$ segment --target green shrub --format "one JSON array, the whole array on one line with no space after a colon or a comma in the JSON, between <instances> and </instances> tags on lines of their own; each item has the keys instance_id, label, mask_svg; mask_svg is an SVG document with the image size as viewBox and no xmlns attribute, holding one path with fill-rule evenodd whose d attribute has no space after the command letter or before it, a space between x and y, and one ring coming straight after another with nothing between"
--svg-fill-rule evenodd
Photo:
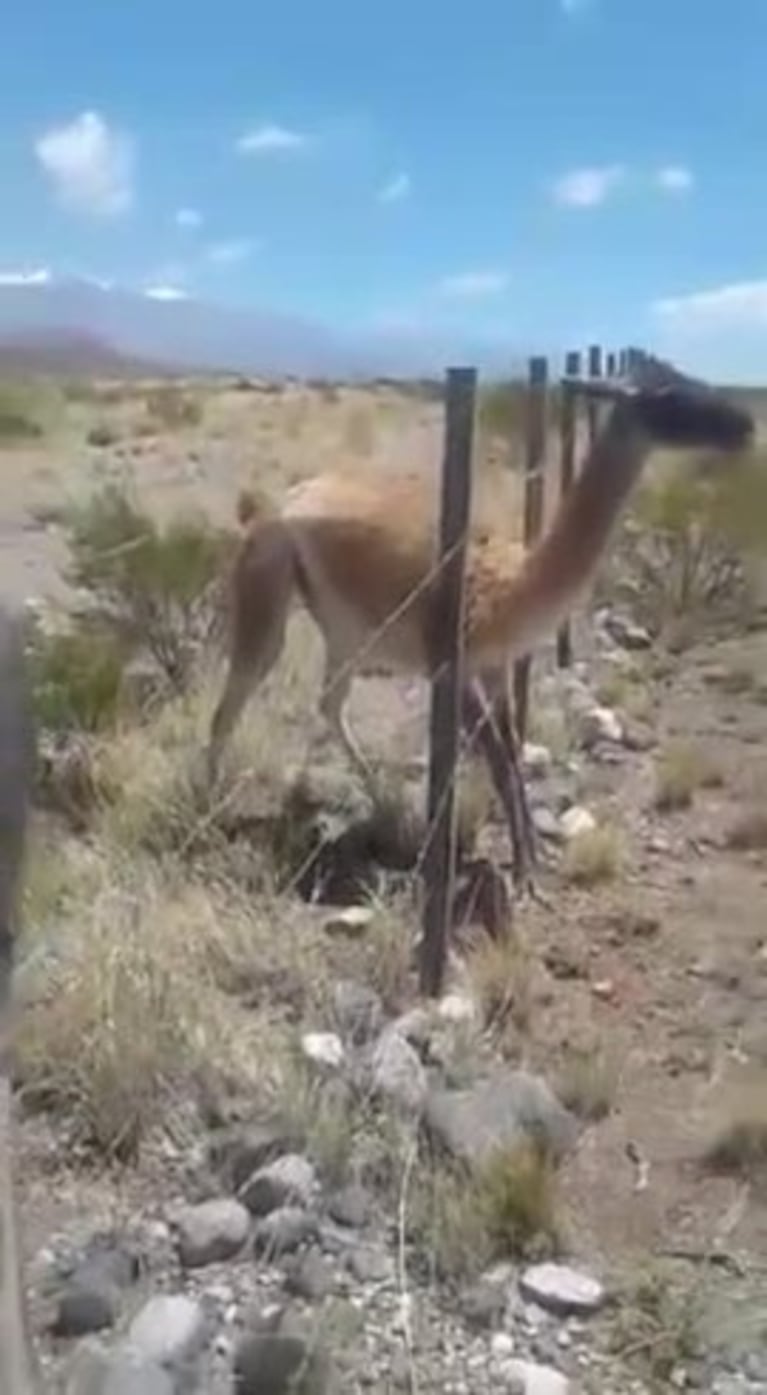
<instances>
[{"instance_id":1,"label":"green shrub","mask_svg":"<svg viewBox=\"0 0 767 1395\"><path fill-rule=\"evenodd\" d=\"M132 649L148 651L174 686L183 687L198 642L203 638L212 617L213 587L231 543L230 534L212 527L205 518L189 515L172 519L163 530L118 485L109 485L83 505L70 510L68 524L72 582L92 593L103 623Z\"/></svg>"},{"instance_id":2,"label":"green shrub","mask_svg":"<svg viewBox=\"0 0 767 1395\"><path fill-rule=\"evenodd\" d=\"M36 718L42 727L58 733L76 730L91 732L99 731L113 724L119 700L124 657L112 636L90 628L80 627L47 635L35 634L30 645L29 664L32 699Z\"/></svg>"}]
</instances>

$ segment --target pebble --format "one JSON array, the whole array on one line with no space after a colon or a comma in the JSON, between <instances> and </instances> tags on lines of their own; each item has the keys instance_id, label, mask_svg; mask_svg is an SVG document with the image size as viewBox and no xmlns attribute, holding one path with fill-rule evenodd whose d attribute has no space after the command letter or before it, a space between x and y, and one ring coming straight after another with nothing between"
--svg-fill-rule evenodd
<instances>
[{"instance_id":1,"label":"pebble","mask_svg":"<svg viewBox=\"0 0 767 1395\"><path fill-rule=\"evenodd\" d=\"M545 745L525 742L523 747L522 756L523 766L527 775L532 778L545 778L551 771L553 762L550 750Z\"/></svg>"},{"instance_id":2,"label":"pebble","mask_svg":"<svg viewBox=\"0 0 767 1395\"><path fill-rule=\"evenodd\" d=\"M373 1086L376 1092L385 1097L408 1113L421 1111L428 1093L428 1082L425 1069L416 1051L400 1032L394 1029L385 1029L374 1048L371 1065Z\"/></svg>"},{"instance_id":3,"label":"pebble","mask_svg":"<svg viewBox=\"0 0 767 1395\"><path fill-rule=\"evenodd\" d=\"M285 1154L255 1172L240 1189L240 1198L252 1215L265 1216L280 1207L297 1204L306 1205L312 1201L318 1190L318 1181L316 1171L311 1162L300 1154Z\"/></svg>"},{"instance_id":4,"label":"pebble","mask_svg":"<svg viewBox=\"0 0 767 1395\"><path fill-rule=\"evenodd\" d=\"M520 1382L525 1395L570 1395L570 1384L566 1377L552 1367L527 1361L513 1360L508 1363L507 1371L510 1377Z\"/></svg>"},{"instance_id":5,"label":"pebble","mask_svg":"<svg viewBox=\"0 0 767 1395\"><path fill-rule=\"evenodd\" d=\"M311 1032L303 1035L301 1039L301 1047L306 1058L315 1064L337 1070L343 1064L345 1055L342 1040L337 1034L329 1032Z\"/></svg>"},{"instance_id":6,"label":"pebble","mask_svg":"<svg viewBox=\"0 0 767 1395\"><path fill-rule=\"evenodd\" d=\"M591 812L582 806L573 805L562 814L560 821L561 834L569 842L577 838L594 832L597 827L597 821Z\"/></svg>"},{"instance_id":7,"label":"pebble","mask_svg":"<svg viewBox=\"0 0 767 1395\"><path fill-rule=\"evenodd\" d=\"M355 1183L350 1183L330 1196L327 1206L328 1214L338 1224L360 1229L367 1223L371 1210L371 1196L364 1187Z\"/></svg>"},{"instance_id":8,"label":"pebble","mask_svg":"<svg viewBox=\"0 0 767 1395\"><path fill-rule=\"evenodd\" d=\"M371 908L360 905L353 905L335 912L326 918L322 925L324 930L328 935L356 938L363 934L373 920L375 913Z\"/></svg>"}]
</instances>

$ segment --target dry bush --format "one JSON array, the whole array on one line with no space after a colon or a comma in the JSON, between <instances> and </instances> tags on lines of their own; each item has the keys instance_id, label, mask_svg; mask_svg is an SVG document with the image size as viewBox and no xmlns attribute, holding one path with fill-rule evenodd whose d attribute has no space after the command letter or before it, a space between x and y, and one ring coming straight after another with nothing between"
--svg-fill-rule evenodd
<instances>
[{"instance_id":1,"label":"dry bush","mask_svg":"<svg viewBox=\"0 0 767 1395\"><path fill-rule=\"evenodd\" d=\"M618 1071L615 1059L603 1046L584 1046L571 1049L557 1076L556 1092L564 1105L580 1118L589 1122L597 1122L607 1117L612 1110L616 1096L618 1080Z\"/></svg>"},{"instance_id":2,"label":"dry bush","mask_svg":"<svg viewBox=\"0 0 767 1395\"><path fill-rule=\"evenodd\" d=\"M577 834L567 846L563 860L563 874L566 881L578 886L589 887L613 880L618 876L622 868L624 853L622 838L618 830L610 826L602 826L595 829Z\"/></svg>"},{"instance_id":3,"label":"dry bush","mask_svg":"<svg viewBox=\"0 0 767 1395\"><path fill-rule=\"evenodd\" d=\"M672 1376L674 1372L699 1357L703 1344L704 1318L701 1286L679 1288L657 1267L647 1267L634 1277L621 1295L610 1338L610 1348L623 1359L629 1358L637 1364L652 1390L665 1392L672 1388Z\"/></svg>"},{"instance_id":4,"label":"dry bush","mask_svg":"<svg viewBox=\"0 0 767 1395\"><path fill-rule=\"evenodd\" d=\"M375 446L375 428L371 406L357 402L350 405L344 420L343 431L343 447L353 458L367 458L372 454Z\"/></svg>"},{"instance_id":5,"label":"dry bush","mask_svg":"<svg viewBox=\"0 0 767 1395\"><path fill-rule=\"evenodd\" d=\"M62 404L60 396L54 389L40 383L19 380L0 382L0 447L20 445L42 439L53 427L60 413Z\"/></svg>"},{"instance_id":6,"label":"dry bush","mask_svg":"<svg viewBox=\"0 0 767 1395\"><path fill-rule=\"evenodd\" d=\"M731 1174L767 1178L767 1077L761 1077L730 1087L720 1121L704 1151L703 1161L711 1170Z\"/></svg>"},{"instance_id":7,"label":"dry bush","mask_svg":"<svg viewBox=\"0 0 767 1395\"><path fill-rule=\"evenodd\" d=\"M669 744L656 763L655 807L663 813L690 808L696 791L718 787L724 782L721 771L710 755L700 747L683 741L677 741Z\"/></svg>"},{"instance_id":8,"label":"dry bush","mask_svg":"<svg viewBox=\"0 0 767 1395\"><path fill-rule=\"evenodd\" d=\"M631 591L632 604L641 619L655 632L669 631L680 641L724 617L745 616L751 607L750 562L767 553L767 460L762 452L754 452L724 465L703 455L693 458L682 468L677 462L671 470L659 469L641 487L621 533L621 542L603 576L608 592L614 591L616 584Z\"/></svg>"},{"instance_id":9,"label":"dry bush","mask_svg":"<svg viewBox=\"0 0 767 1395\"><path fill-rule=\"evenodd\" d=\"M726 837L726 843L729 848L735 851L758 851L767 848L767 807L754 807L739 815L728 830Z\"/></svg>"},{"instance_id":10,"label":"dry bush","mask_svg":"<svg viewBox=\"0 0 767 1395\"><path fill-rule=\"evenodd\" d=\"M145 398L146 421L156 433L171 432L199 427L203 420L204 413L202 402L177 384L161 384L153 387L147 391Z\"/></svg>"},{"instance_id":11,"label":"dry bush","mask_svg":"<svg viewBox=\"0 0 767 1395\"><path fill-rule=\"evenodd\" d=\"M93 624L82 624L47 633L39 626L32 626L27 648L31 696L36 719L43 729L57 733L102 731L114 725L119 707L125 652L113 634Z\"/></svg>"},{"instance_id":12,"label":"dry bush","mask_svg":"<svg viewBox=\"0 0 767 1395\"><path fill-rule=\"evenodd\" d=\"M542 1150L533 1144L522 1144L512 1149L497 1149L484 1166L471 1176L437 1163L421 1171L414 1192L410 1220L413 1235L439 1280L466 1280L477 1276L495 1260L536 1256L557 1251L559 1244L553 1165Z\"/></svg>"},{"instance_id":13,"label":"dry bush","mask_svg":"<svg viewBox=\"0 0 767 1395\"><path fill-rule=\"evenodd\" d=\"M149 653L173 686L181 688L188 677L200 643L207 637L215 618L224 568L232 546L232 532L214 527L203 514L178 516L161 529L121 485L110 484L81 504L73 506L67 517L67 539L71 556L69 580L92 596L90 624L94 615L128 648Z\"/></svg>"},{"instance_id":14,"label":"dry bush","mask_svg":"<svg viewBox=\"0 0 767 1395\"><path fill-rule=\"evenodd\" d=\"M517 1033L524 1031L529 1022L532 1003L532 985L533 963L529 952L515 934L502 941L491 940L484 937L467 957L467 974L472 997L477 1002L484 1029L492 1031L499 1037L502 1044L508 1035L510 1047L515 1048Z\"/></svg>"}]
</instances>

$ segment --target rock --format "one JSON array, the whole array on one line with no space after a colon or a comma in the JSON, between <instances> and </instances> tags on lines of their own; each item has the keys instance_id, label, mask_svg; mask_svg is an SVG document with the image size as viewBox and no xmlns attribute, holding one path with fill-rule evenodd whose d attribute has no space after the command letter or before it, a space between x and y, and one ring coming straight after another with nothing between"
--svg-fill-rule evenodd
<instances>
[{"instance_id":1,"label":"rock","mask_svg":"<svg viewBox=\"0 0 767 1395\"><path fill-rule=\"evenodd\" d=\"M177 1368L200 1352L207 1338L207 1326L204 1311L198 1302L182 1294L157 1294L149 1299L135 1316L128 1330L127 1344L140 1360Z\"/></svg>"},{"instance_id":2,"label":"rock","mask_svg":"<svg viewBox=\"0 0 767 1395\"><path fill-rule=\"evenodd\" d=\"M541 837L556 841L560 841L563 835L560 821L552 811L546 805L534 805L531 811L532 820L536 831Z\"/></svg>"},{"instance_id":3,"label":"rock","mask_svg":"<svg viewBox=\"0 0 767 1395\"><path fill-rule=\"evenodd\" d=\"M568 1266L554 1263L543 1263L531 1267L520 1276L519 1287L522 1297L559 1316L587 1316L596 1312L605 1302L605 1290L599 1281Z\"/></svg>"},{"instance_id":4,"label":"rock","mask_svg":"<svg viewBox=\"0 0 767 1395\"><path fill-rule=\"evenodd\" d=\"M342 1041L337 1034L328 1032L312 1032L303 1034L301 1041L302 1050L306 1058L315 1064L332 1069L337 1069L344 1063L344 1049Z\"/></svg>"},{"instance_id":5,"label":"rock","mask_svg":"<svg viewBox=\"0 0 767 1395\"><path fill-rule=\"evenodd\" d=\"M424 1067L416 1051L399 1031L390 1027L384 1031L375 1046L371 1062L372 1082L375 1091L407 1112L420 1113L428 1091L428 1081Z\"/></svg>"},{"instance_id":6,"label":"rock","mask_svg":"<svg viewBox=\"0 0 767 1395\"><path fill-rule=\"evenodd\" d=\"M553 1157L558 1160L573 1146L577 1132L577 1124L574 1118L560 1103L545 1081L524 1071L499 1071L474 1087L464 1090L437 1089L430 1093L426 1102L424 1121L427 1130L433 1139L470 1166L478 1167L484 1164L497 1148L511 1149L531 1140L539 1141L549 1148Z\"/></svg>"},{"instance_id":7,"label":"rock","mask_svg":"<svg viewBox=\"0 0 767 1395\"><path fill-rule=\"evenodd\" d=\"M530 778L544 778L551 772L552 764L552 758L551 753L547 747L543 745L525 742L523 746L522 759L525 772Z\"/></svg>"},{"instance_id":8,"label":"rock","mask_svg":"<svg viewBox=\"0 0 767 1395\"><path fill-rule=\"evenodd\" d=\"M517 1380L524 1395L569 1395L570 1384L566 1377L552 1367L522 1360L511 1360L506 1368L510 1380Z\"/></svg>"},{"instance_id":9,"label":"rock","mask_svg":"<svg viewBox=\"0 0 767 1395\"><path fill-rule=\"evenodd\" d=\"M113 1287L99 1288L73 1281L60 1296L51 1329L54 1336L70 1338L102 1330L113 1325L117 1315L117 1305Z\"/></svg>"},{"instance_id":10,"label":"rock","mask_svg":"<svg viewBox=\"0 0 767 1395\"><path fill-rule=\"evenodd\" d=\"M488 1329L498 1325L506 1308L506 1294L502 1286L486 1280L480 1280L462 1294L460 1301L460 1313L469 1327L478 1330Z\"/></svg>"},{"instance_id":11,"label":"rock","mask_svg":"<svg viewBox=\"0 0 767 1395\"><path fill-rule=\"evenodd\" d=\"M371 1197L367 1190L359 1184L351 1183L335 1192L328 1200L327 1208L329 1216L338 1224L360 1229L367 1223L371 1209Z\"/></svg>"},{"instance_id":12,"label":"rock","mask_svg":"<svg viewBox=\"0 0 767 1395\"><path fill-rule=\"evenodd\" d=\"M237 1395L325 1395L330 1390L331 1370L329 1358L323 1347L316 1343L309 1344L298 1336L278 1334L264 1334L246 1337L238 1345L234 1357L233 1388Z\"/></svg>"},{"instance_id":13,"label":"rock","mask_svg":"<svg viewBox=\"0 0 767 1395\"><path fill-rule=\"evenodd\" d=\"M512 1355L514 1348L514 1341L511 1335L503 1331L494 1332L490 1343L492 1355L497 1359L505 1360Z\"/></svg>"},{"instance_id":14,"label":"rock","mask_svg":"<svg viewBox=\"0 0 767 1395\"><path fill-rule=\"evenodd\" d=\"M333 992L333 1004L336 1020L342 1037L357 1045L370 1041L380 1032L384 1014L380 997L374 990L350 980L341 980L335 986Z\"/></svg>"},{"instance_id":15,"label":"rock","mask_svg":"<svg viewBox=\"0 0 767 1395\"><path fill-rule=\"evenodd\" d=\"M357 938L362 935L374 919L375 913L370 907L359 905L353 905L336 912L323 921L323 930L330 935Z\"/></svg>"},{"instance_id":16,"label":"rock","mask_svg":"<svg viewBox=\"0 0 767 1395\"><path fill-rule=\"evenodd\" d=\"M608 612L604 618L604 627L612 639L628 651L637 652L651 648L653 643L652 637L645 628L616 613Z\"/></svg>"},{"instance_id":17,"label":"rock","mask_svg":"<svg viewBox=\"0 0 767 1395\"><path fill-rule=\"evenodd\" d=\"M563 813L560 819L560 829L563 838L569 842L581 836L594 832L598 826L596 820L589 810L581 806L573 805Z\"/></svg>"},{"instance_id":18,"label":"rock","mask_svg":"<svg viewBox=\"0 0 767 1395\"><path fill-rule=\"evenodd\" d=\"M277 1123L252 1123L244 1125L233 1125L217 1131L212 1137L208 1151L208 1162L229 1189L236 1191L260 1168L279 1155L286 1154L299 1142Z\"/></svg>"},{"instance_id":19,"label":"rock","mask_svg":"<svg viewBox=\"0 0 767 1395\"><path fill-rule=\"evenodd\" d=\"M293 1205L307 1205L313 1200L318 1188L317 1173L309 1160L299 1154L285 1154L255 1172L239 1190L239 1198L253 1215L265 1216L278 1208Z\"/></svg>"},{"instance_id":20,"label":"rock","mask_svg":"<svg viewBox=\"0 0 767 1395\"><path fill-rule=\"evenodd\" d=\"M272 1211L258 1221L254 1234L254 1248L257 1254L263 1254L272 1259L296 1249L304 1242L315 1238L318 1230L316 1217L299 1207L285 1206Z\"/></svg>"},{"instance_id":21,"label":"rock","mask_svg":"<svg viewBox=\"0 0 767 1395\"><path fill-rule=\"evenodd\" d=\"M237 1200L229 1198L207 1200L199 1205L185 1208L176 1219L179 1256L182 1264L190 1268L226 1261L234 1257L246 1242L250 1225L249 1211Z\"/></svg>"},{"instance_id":22,"label":"rock","mask_svg":"<svg viewBox=\"0 0 767 1395\"><path fill-rule=\"evenodd\" d=\"M443 1022L455 1025L470 1025L476 1022L478 1017L477 1003L469 993L452 992L445 995L437 1002L437 1015Z\"/></svg>"},{"instance_id":23,"label":"rock","mask_svg":"<svg viewBox=\"0 0 767 1395\"><path fill-rule=\"evenodd\" d=\"M360 1283L376 1283L386 1281L393 1277L394 1269L393 1260L386 1250L375 1246L361 1246L350 1251L347 1257L347 1268Z\"/></svg>"},{"instance_id":24,"label":"rock","mask_svg":"<svg viewBox=\"0 0 767 1395\"><path fill-rule=\"evenodd\" d=\"M590 708L581 715L579 723L579 735L582 744L587 750L601 742L620 744L623 740L623 726L621 720L611 708L596 705Z\"/></svg>"},{"instance_id":25,"label":"rock","mask_svg":"<svg viewBox=\"0 0 767 1395\"><path fill-rule=\"evenodd\" d=\"M332 1267L324 1257L316 1250L312 1250L288 1266L285 1276L285 1287L287 1292L294 1296L310 1301L316 1301L325 1297L334 1287L334 1275Z\"/></svg>"},{"instance_id":26,"label":"rock","mask_svg":"<svg viewBox=\"0 0 767 1395\"><path fill-rule=\"evenodd\" d=\"M147 1361L129 1349L119 1348L110 1352L102 1348L87 1344L78 1350L65 1385L65 1395L174 1395L175 1385L169 1373L155 1362Z\"/></svg>"}]
</instances>

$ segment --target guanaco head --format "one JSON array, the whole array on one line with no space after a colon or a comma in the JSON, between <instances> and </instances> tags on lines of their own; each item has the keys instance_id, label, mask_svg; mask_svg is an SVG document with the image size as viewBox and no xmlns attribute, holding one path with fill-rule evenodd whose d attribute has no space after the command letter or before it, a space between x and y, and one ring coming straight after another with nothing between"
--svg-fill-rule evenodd
<instances>
[{"instance_id":1,"label":"guanaco head","mask_svg":"<svg viewBox=\"0 0 767 1395\"><path fill-rule=\"evenodd\" d=\"M632 367L626 378L617 380L569 380L572 385L592 396L601 396L623 405L623 413L631 417L655 444L679 448L708 448L731 452L744 450L752 443L755 429L754 419L748 411L732 402L720 391L699 380L684 375L669 364L653 357L643 355Z\"/></svg>"}]
</instances>

